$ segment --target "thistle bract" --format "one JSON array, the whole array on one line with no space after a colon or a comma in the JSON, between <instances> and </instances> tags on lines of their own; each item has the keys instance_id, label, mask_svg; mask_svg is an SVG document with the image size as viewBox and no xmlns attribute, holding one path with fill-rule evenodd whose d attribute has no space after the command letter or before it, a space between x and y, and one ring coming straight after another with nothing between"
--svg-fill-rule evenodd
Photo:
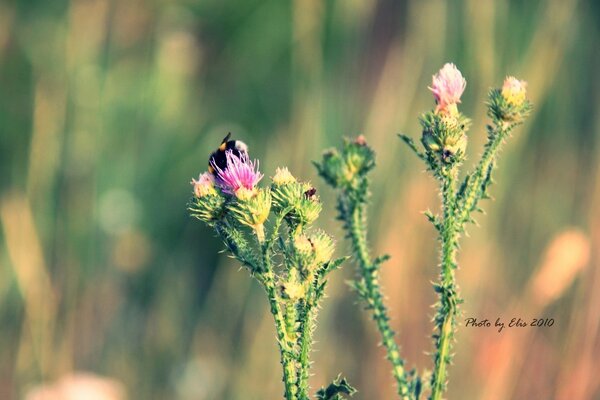
<instances>
[{"instance_id":1,"label":"thistle bract","mask_svg":"<svg viewBox=\"0 0 600 400\"><path fill-rule=\"evenodd\" d=\"M277 169L276 167L276 172L272 179L273 183L273 185L278 186L280 186L290 184L296 182L296 178L291 174L287 167L278 167Z\"/></svg>"},{"instance_id":2,"label":"thistle bract","mask_svg":"<svg viewBox=\"0 0 600 400\"><path fill-rule=\"evenodd\" d=\"M452 165L464 161L467 142L466 132L470 124L470 120L459 113L452 115L448 115L432 112L428 112L423 115L420 120L423 130L421 141L426 151L430 166L433 170L442 165Z\"/></svg>"}]
</instances>

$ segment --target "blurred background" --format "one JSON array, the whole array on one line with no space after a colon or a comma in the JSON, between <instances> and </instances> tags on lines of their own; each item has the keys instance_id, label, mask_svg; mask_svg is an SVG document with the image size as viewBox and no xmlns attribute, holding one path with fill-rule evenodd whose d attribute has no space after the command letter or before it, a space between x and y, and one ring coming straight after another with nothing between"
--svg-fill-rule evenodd
<instances>
[{"instance_id":1,"label":"blurred background","mask_svg":"<svg viewBox=\"0 0 600 400\"><path fill-rule=\"evenodd\" d=\"M223 246L207 226L187 216L186 203L191 194L190 179L206 169L207 157L229 130L247 143L267 177L282 165L316 185L325 204L319 226L340 237L337 254L349 253L335 219L334 194L318 179L311 164L325 148L341 143L341 137L363 134L378 153L378 168L372 173L371 240L377 253L391 253L392 259L382 269L384 289L409 367L430 368L433 291L429 282L437 277L435 232L420 212L438 207L437 188L420 161L395 137L400 132L419 137L418 115L434 106L428 86L434 73L448 60L457 64L468 81L461 109L475 120L470 135L468 168L479 155L485 138L485 94L509 73L527 81L534 112L504 148L492 193L496 200L483 203L486 212L463 240L458 277L462 289L464 318L554 318L553 327L504 330L459 328L455 362L450 371L448 399L600 399L600 79L600 2L589 0L490 1L394 0L283 1L4 0L0 1L0 399L281 399L281 374L271 317L262 290L234 261L219 253ZM393 399L395 388L374 327L345 283L354 273L350 261L331 279L316 335L312 384L315 390L342 372L360 390L355 399Z\"/></svg>"}]
</instances>

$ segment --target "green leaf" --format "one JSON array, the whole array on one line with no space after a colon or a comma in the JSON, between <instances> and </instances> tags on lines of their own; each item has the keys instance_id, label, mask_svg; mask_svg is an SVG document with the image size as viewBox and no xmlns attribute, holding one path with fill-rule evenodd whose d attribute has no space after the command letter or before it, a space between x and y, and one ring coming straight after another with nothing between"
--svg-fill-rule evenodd
<instances>
[{"instance_id":1,"label":"green leaf","mask_svg":"<svg viewBox=\"0 0 600 400\"><path fill-rule=\"evenodd\" d=\"M347 397L343 395L351 396L357 392L355 388L351 386L345 378L339 376L326 388L321 388L316 394L317 400L341 400Z\"/></svg>"},{"instance_id":2,"label":"green leaf","mask_svg":"<svg viewBox=\"0 0 600 400\"><path fill-rule=\"evenodd\" d=\"M421 160L427 161L427 158L425 154L419 150L415 144L413 139L410 137L404 134L398 134L398 135Z\"/></svg>"}]
</instances>

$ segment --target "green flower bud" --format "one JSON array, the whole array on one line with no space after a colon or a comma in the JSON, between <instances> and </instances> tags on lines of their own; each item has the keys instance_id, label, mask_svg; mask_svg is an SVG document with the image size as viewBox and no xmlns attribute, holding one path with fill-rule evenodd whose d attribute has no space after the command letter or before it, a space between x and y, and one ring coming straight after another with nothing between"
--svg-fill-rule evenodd
<instances>
[{"instance_id":1,"label":"green flower bud","mask_svg":"<svg viewBox=\"0 0 600 400\"><path fill-rule=\"evenodd\" d=\"M235 200L229 204L229 209L238 222L256 229L266 221L269 215L271 206L271 193L269 189L255 188L255 190L242 193L238 196L237 191Z\"/></svg>"},{"instance_id":2,"label":"green flower bud","mask_svg":"<svg viewBox=\"0 0 600 400\"><path fill-rule=\"evenodd\" d=\"M306 234L301 234L294 237L293 242L294 252L296 256L297 260L297 264L303 266L307 266L313 264L315 256L314 247L312 242Z\"/></svg>"},{"instance_id":3,"label":"green flower bud","mask_svg":"<svg viewBox=\"0 0 600 400\"><path fill-rule=\"evenodd\" d=\"M320 163L315 163L320 175L333 187L356 187L363 176L371 169L375 166L375 155L373 151L367 144L365 139L362 135L353 141L346 141L340 154L335 148L325 152Z\"/></svg>"},{"instance_id":4,"label":"green flower bud","mask_svg":"<svg viewBox=\"0 0 600 400\"><path fill-rule=\"evenodd\" d=\"M531 109L531 105L526 97L526 82L517 79L513 77L506 77L502 89L494 89L490 91L488 103L488 114L492 119L506 123L520 123L529 113Z\"/></svg>"},{"instance_id":5,"label":"green flower bud","mask_svg":"<svg viewBox=\"0 0 600 400\"><path fill-rule=\"evenodd\" d=\"M467 137L465 133L470 125L470 120L458 113L454 114L429 112L423 115L420 122L423 127L423 134L421 140L434 170L441 164L452 164L462 162L465 158L466 153Z\"/></svg>"},{"instance_id":6,"label":"green flower bud","mask_svg":"<svg viewBox=\"0 0 600 400\"><path fill-rule=\"evenodd\" d=\"M188 208L192 216L206 223L210 224L223 218L225 211L225 205L226 201L225 197L216 191L214 193L200 197L195 197L191 200Z\"/></svg>"},{"instance_id":7,"label":"green flower bud","mask_svg":"<svg viewBox=\"0 0 600 400\"><path fill-rule=\"evenodd\" d=\"M291 182L279 185L273 184L271 190L273 201L273 208L275 212L282 212L287 209L286 220L288 224L305 226L314 222L318 217L322 209L322 205L316 193L316 190L310 184L302 182Z\"/></svg>"},{"instance_id":8,"label":"green flower bud","mask_svg":"<svg viewBox=\"0 0 600 400\"><path fill-rule=\"evenodd\" d=\"M199 175L198 179L192 179L191 184L193 187L194 198L190 201L189 208L191 215L202 221L210 224L222 218L224 213L225 197L216 189L213 176L207 172Z\"/></svg>"},{"instance_id":9,"label":"green flower bud","mask_svg":"<svg viewBox=\"0 0 600 400\"><path fill-rule=\"evenodd\" d=\"M322 231L317 231L310 236L310 240L314 254L314 258L316 263L320 265L324 264L330 261L335 249L334 241L331 237Z\"/></svg>"}]
</instances>

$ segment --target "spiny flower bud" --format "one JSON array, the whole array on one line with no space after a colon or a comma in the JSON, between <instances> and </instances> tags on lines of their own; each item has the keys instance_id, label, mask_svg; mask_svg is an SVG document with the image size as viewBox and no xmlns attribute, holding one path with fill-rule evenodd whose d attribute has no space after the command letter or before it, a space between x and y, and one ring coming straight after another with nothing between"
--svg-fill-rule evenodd
<instances>
[{"instance_id":1,"label":"spiny flower bud","mask_svg":"<svg viewBox=\"0 0 600 400\"><path fill-rule=\"evenodd\" d=\"M205 196L212 195L216 194L213 175L207 172L199 175L198 180L192 178L191 185L193 186L193 190L194 194L197 198L201 198Z\"/></svg>"},{"instance_id":2,"label":"spiny flower bud","mask_svg":"<svg viewBox=\"0 0 600 400\"><path fill-rule=\"evenodd\" d=\"M322 209L322 205L316 193L316 189L307 182L288 181L288 183L278 185L274 182L271 187L271 191L273 200L273 211L278 212L287 211L286 216L286 220L289 224L306 226L314 222L318 217Z\"/></svg>"},{"instance_id":3,"label":"spiny flower bud","mask_svg":"<svg viewBox=\"0 0 600 400\"><path fill-rule=\"evenodd\" d=\"M432 77L432 86L429 88L433 94L437 105L436 112L451 114L458 113L456 104L460 103L460 99L466 87L466 81L455 65L451 63L446 63L439 72Z\"/></svg>"},{"instance_id":4,"label":"spiny flower bud","mask_svg":"<svg viewBox=\"0 0 600 400\"><path fill-rule=\"evenodd\" d=\"M295 236L293 240L293 246L296 254L302 262L302 264L312 263L314 256L314 251L313 244L309 237L304 234L300 234Z\"/></svg>"},{"instance_id":5,"label":"spiny flower bud","mask_svg":"<svg viewBox=\"0 0 600 400\"><path fill-rule=\"evenodd\" d=\"M531 109L531 105L526 97L526 82L517 79L509 75L504 82L502 88L491 90L489 94L488 107L488 115L493 119L501 122L505 124L516 123L520 123L528 114Z\"/></svg>"},{"instance_id":6,"label":"spiny flower bud","mask_svg":"<svg viewBox=\"0 0 600 400\"><path fill-rule=\"evenodd\" d=\"M358 186L360 180L375 164L375 155L372 149L368 146L364 136L360 135L356 140L352 141L346 140L341 153L336 149L332 149L325 152L320 163L315 163L319 173L332 187L343 187L350 188Z\"/></svg>"},{"instance_id":7,"label":"spiny flower bud","mask_svg":"<svg viewBox=\"0 0 600 400\"><path fill-rule=\"evenodd\" d=\"M423 128L423 133L421 141L429 157L432 169L437 168L439 161L443 164L452 164L464 161L467 142L466 132L470 124L470 120L459 113L452 115L429 112L422 116L420 121Z\"/></svg>"},{"instance_id":8,"label":"spiny flower bud","mask_svg":"<svg viewBox=\"0 0 600 400\"><path fill-rule=\"evenodd\" d=\"M296 182L296 178L290 173L287 167L283 167L283 168L278 167L275 174L272 179L274 187L275 186L280 186L289 184L294 183Z\"/></svg>"},{"instance_id":9,"label":"spiny flower bud","mask_svg":"<svg viewBox=\"0 0 600 400\"><path fill-rule=\"evenodd\" d=\"M269 215L271 206L271 194L269 189L261 189L254 189L254 193L248 192L239 192L244 194L241 196L235 196L238 198L228 206L230 210L239 223L255 228L263 224L267 219Z\"/></svg>"},{"instance_id":10,"label":"spiny flower bud","mask_svg":"<svg viewBox=\"0 0 600 400\"><path fill-rule=\"evenodd\" d=\"M519 80L514 77L510 76L505 79L501 91L502 95L508 104L518 107L522 106L526 99L526 90L527 82Z\"/></svg>"},{"instance_id":11,"label":"spiny flower bud","mask_svg":"<svg viewBox=\"0 0 600 400\"><path fill-rule=\"evenodd\" d=\"M310 225L318 218L322 209L322 204L316 192L316 189L308 183L302 183L302 196L294 211L294 217L300 225Z\"/></svg>"},{"instance_id":12,"label":"spiny flower bud","mask_svg":"<svg viewBox=\"0 0 600 400\"><path fill-rule=\"evenodd\" d=\"M192 181L194 196L190 202L188 208L192 216L193 216L207 223L212 223L222 218L226 209L224 207L226 200L222 194L215 188L212 175L205 173L200 175L198 180L192 179Z\"/></svg>"},{"instance_id":13,"label":"spiny flower bud","mask_svg":"<svg viewBox=\"0 0 600 400\"><path fill-rule=\"evenodd\" d=\"M315 258L315 262L319 265L325 264L330 261L335 249L334 241L331 237L322 231L317 231L310 236L310 240L314 253Z\"/></svg>"}]
</instances>

